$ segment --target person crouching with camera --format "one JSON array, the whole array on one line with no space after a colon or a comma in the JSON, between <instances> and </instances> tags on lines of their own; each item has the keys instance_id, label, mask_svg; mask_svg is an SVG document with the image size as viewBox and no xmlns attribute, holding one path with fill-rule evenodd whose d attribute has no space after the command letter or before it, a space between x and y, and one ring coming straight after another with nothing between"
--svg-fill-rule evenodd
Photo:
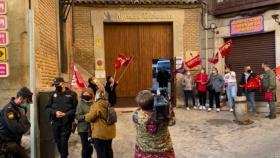
<instances>
[{"instance_id":1,"label":"person crouching with camera","mask_svg":"<svg viewBox=\"0 0 280 158\"><path fill-rule=\"evenodd\" d=\"M148 90L144 90L139 92L136 98L136 101L139 107L139 109L135 112L132 115L133 122L136 129L136 142L135 153L134 158L175 158L175 155L168 127L169 126L175 125L175 116L173 110L170 110L170 116L168 120L161 120L155 119L153 110L154 104L154 94Z\"/></svg>"}]
</instances>

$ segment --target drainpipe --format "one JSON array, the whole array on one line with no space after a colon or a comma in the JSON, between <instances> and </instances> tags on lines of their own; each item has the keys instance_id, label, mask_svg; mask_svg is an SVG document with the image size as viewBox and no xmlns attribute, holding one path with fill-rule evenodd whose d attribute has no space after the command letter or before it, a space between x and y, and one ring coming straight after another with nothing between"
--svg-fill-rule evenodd
<instances>
[{"instance_id":1,"label":"drainpipe","mask_svg":"<svg viewBox=\"0 0 280 158\"><path fill-rule=\"evenodd\" d=\"M28 26L29 44L29 77L30 81L29 82L31 91L34 93L33 98L32 96L33 102L30 106L30 122L31 120L30 138L31 158L36 158L37 148L36 141L37 143L37 130L38 126L37 117L37 109L36 90L36 71L35 62L34 43L34 23L32 5L31 0L29 0L28 22Z\"/></svg>"},{"instance_id":2,"label":"drainpipe","mask_svg":"<svg viewBox=\"0 0 280 158\"><path fill-rule=\"evenodd\" d=\"M208 50L208 31L209 30L205 29L205 51L206 55L205 53L206 59L206 71L208 75L209 73L209 68L208 57L209 59ZM205 26L207 29L208 25L208 12L207 5L205 5L205 19L204 17L205 21Z\"/></svg>"}]
</instances>

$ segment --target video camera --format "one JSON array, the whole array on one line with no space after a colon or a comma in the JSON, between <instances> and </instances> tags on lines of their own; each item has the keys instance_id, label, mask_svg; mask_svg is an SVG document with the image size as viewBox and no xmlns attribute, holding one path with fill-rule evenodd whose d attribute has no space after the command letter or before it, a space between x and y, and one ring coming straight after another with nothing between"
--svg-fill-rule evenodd
<instances>
[{"instance_id":1,"label":"video camera","mask_svg":"<svg viewBox=\"0 0 280 158\"><path fill-rule=\"evenodd\" d=\"M153 117L155 121L169 121L170 117L170 107L171 105L169 99L170 98L168 94L168 89L166 88L160 88L156 90L152 89L151 92L155 94L154 98L153 109L154 114Z\"/></svg>"}]
</instances>

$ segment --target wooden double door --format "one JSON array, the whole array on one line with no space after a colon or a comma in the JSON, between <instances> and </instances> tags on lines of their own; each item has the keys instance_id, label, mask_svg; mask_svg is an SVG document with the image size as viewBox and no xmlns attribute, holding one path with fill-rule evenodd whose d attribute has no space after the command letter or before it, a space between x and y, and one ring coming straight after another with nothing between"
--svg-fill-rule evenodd
<instances>
[{"instance_id":1,"label":"wooden double door","mask_svg":"<svg viewBox=\"0 0 280 158\"><path fill-rule=\"evenodd\" d=\"M105 51L105 55L106 75L114 76L114 62L119 54L119 53L123 53L128 56L135 56L128 68L125 74L121 80L117 89L117 97L135 97L140 90L147 89L152 87L152 60L160 58L171 59L173 56L173 34L172 23L105 23L104 26ZM116 80L120 77L121 72L125 70L122 68L117 71Z\"/></svg>"}]
</instances>

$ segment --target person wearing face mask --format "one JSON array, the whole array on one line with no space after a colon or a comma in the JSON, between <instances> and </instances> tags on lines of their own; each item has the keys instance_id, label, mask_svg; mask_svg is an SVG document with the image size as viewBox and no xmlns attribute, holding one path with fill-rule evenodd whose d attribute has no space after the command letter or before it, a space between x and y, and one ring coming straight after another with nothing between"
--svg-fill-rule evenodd
<instances>
[{"instance_id":1,"label":"person wearing face mask","mask_svg":"<svg viewBox=\"0 0 280 158\"><path fill-rule=\"evenodd\" d=\"M255 113L256 113L256 108L255 97L255 93L256 89L247 89L243 87L247 84L248 80L249 81L256 77L257 75L252 71L251 66L246 66L244 69L245 71L242 76L240 80L239 84L242 89L242 95L247 97L247 101L249 101L250 108L250 112Z\"/></svg>"},{"instance_id":2,"label":"person wearing face mask","mask_svg":"<svg viewBox=\"0 0 280 158\"><path fill-rule=\"evenodd\" d=\"M77 94L73 91L66 87L65 84L64 79L60 77L58 77L54 79L54 81L55 91L51 92L49 96L49 101L45 109L49 116L49 118L53 132L53 135L59 152L61 156L61 158L67 158L68 154L68 141L71 133L72 127L75 117L76 107L78 103L77 96Z\"/></svg>"},{"instance_id":3,"label":"person wearing face mask","mask_svg":"<svg viewBox=\"0 0 280 158\"><path fill-rule=\"evenodd\" d=\"M4 155L9 154L13 156L15 158L28 158L28 156L25 150L21 145L21 139L23 134L27 132L30 128L30 123L26 115L27 108L32 101L32 97L33 93L26 87L22 87L18 92L16 97L15 98L13 97L9 103L3 108L0 114L0 155Z\"/></svg>"},{"instance_id":4,"label":"person wearing face mask","mask_svg":"<svg viewBox=\"0 0 280 158\"><path fill-rule=\"evenodd\" d=\"M276 76L275 72L271 69L267 63L263 63L262 66L263 69L265 73L261 76L262 80L261 80L263 88L264 89L266 94L271 96L267 97L269 98L265 98L268 103L270 111L269 115L265 117L271 119L275 119L276 117L276 108L275 103L276 87L277 87L276 82Z\"/></svg>"},{"instance_id":5,"label":"person wearing face mask","mask_svg":"<svg viewBox=\"0 0 280 158\"><path fill-rule=\"evenodd\" d=\"M105 87L105 89L108 95L108 100L111 106L115 106L117 101L116 88L118 84L118 82L115 82L114 78L110 76L107 76L107 81Z\"/></svg>"},{"instance_id":6,"label":"person wearing face mask","mask_svg":"<svg viewBox=\"0 0 280 158\"><path fill-rule=\"evenodd\" d=\"M186 109L189 110L190 110L190 108L188 104L188 98L190 97L192 100L192 104L194 108L195 106L195 99L193 91L194 85L194 81L190 71L187 71L184 76L182 80L182 83L181 83L183 87L184 91L185 101Z\"/></svg>"},{"instance_id":7,"label":"person wearing face mask","mask_svg":"<svg viewBox=\"0 0 280 158\"><path fill-rule=\"evenodd\" d=\"M220 92L221 92L224 85L224 80L222 76L218 74L218 72L217 68L213 68L212 73L209 78L208 83L209 98L209 102L210 106L209 105L208 112L210 112L213 108L213 104L215 98L216 107L216 111L219 112L220 110Z\"/></svg>"},{"instance_id":8,"label":"person wearing face mask","mask_svg":"<svg viewBox=\"0 0 280 158\"><path fill-rule=\"evenodd\" d=\"M200 72L200 74L196 75L195 80L195 81L197 85L198 94L199 98L199 105L200 103L199 109L201 110L203 110L201 109L206 110L206 106L205 108L206 103L206 99L207 87L208 75L206 73L204 68L202 68Z\"/></svg>"},{"instance_id":9,"label":"person wearing face mask","mask_svg":"<svg viewBox=\"0 0 280 158\"><path fill-rule=\"evenodd\" d=\"M237 85L236 74L235 72L231 70L231 66L229 64L227 67L226 65L224 79L225 82L226 92L228 100L228 106L230 110L228 111L233 112L233 109L234 99L237 95Z\"/></svg>"},{"instance_id":10,"label":"person wearing face mask","mask_svg":"<svg viewBox=\"0 0 280 158\"><path fill-rule=\"evenodd\" d=\"M82 150L81 157L84 158L91 158L91 156L93 152L93 147L92 147L88 138L92 137L91 136L91 134L90 123L86 122L85 119L85 115L90 112L89 111L92 104L93 104L94 94L90 88L87 88L83 90L81 94L81 99L77 107L76 114L76 120L78 120L78 132L80 136L82 144Z\"/></svg>"}]
</instances>

